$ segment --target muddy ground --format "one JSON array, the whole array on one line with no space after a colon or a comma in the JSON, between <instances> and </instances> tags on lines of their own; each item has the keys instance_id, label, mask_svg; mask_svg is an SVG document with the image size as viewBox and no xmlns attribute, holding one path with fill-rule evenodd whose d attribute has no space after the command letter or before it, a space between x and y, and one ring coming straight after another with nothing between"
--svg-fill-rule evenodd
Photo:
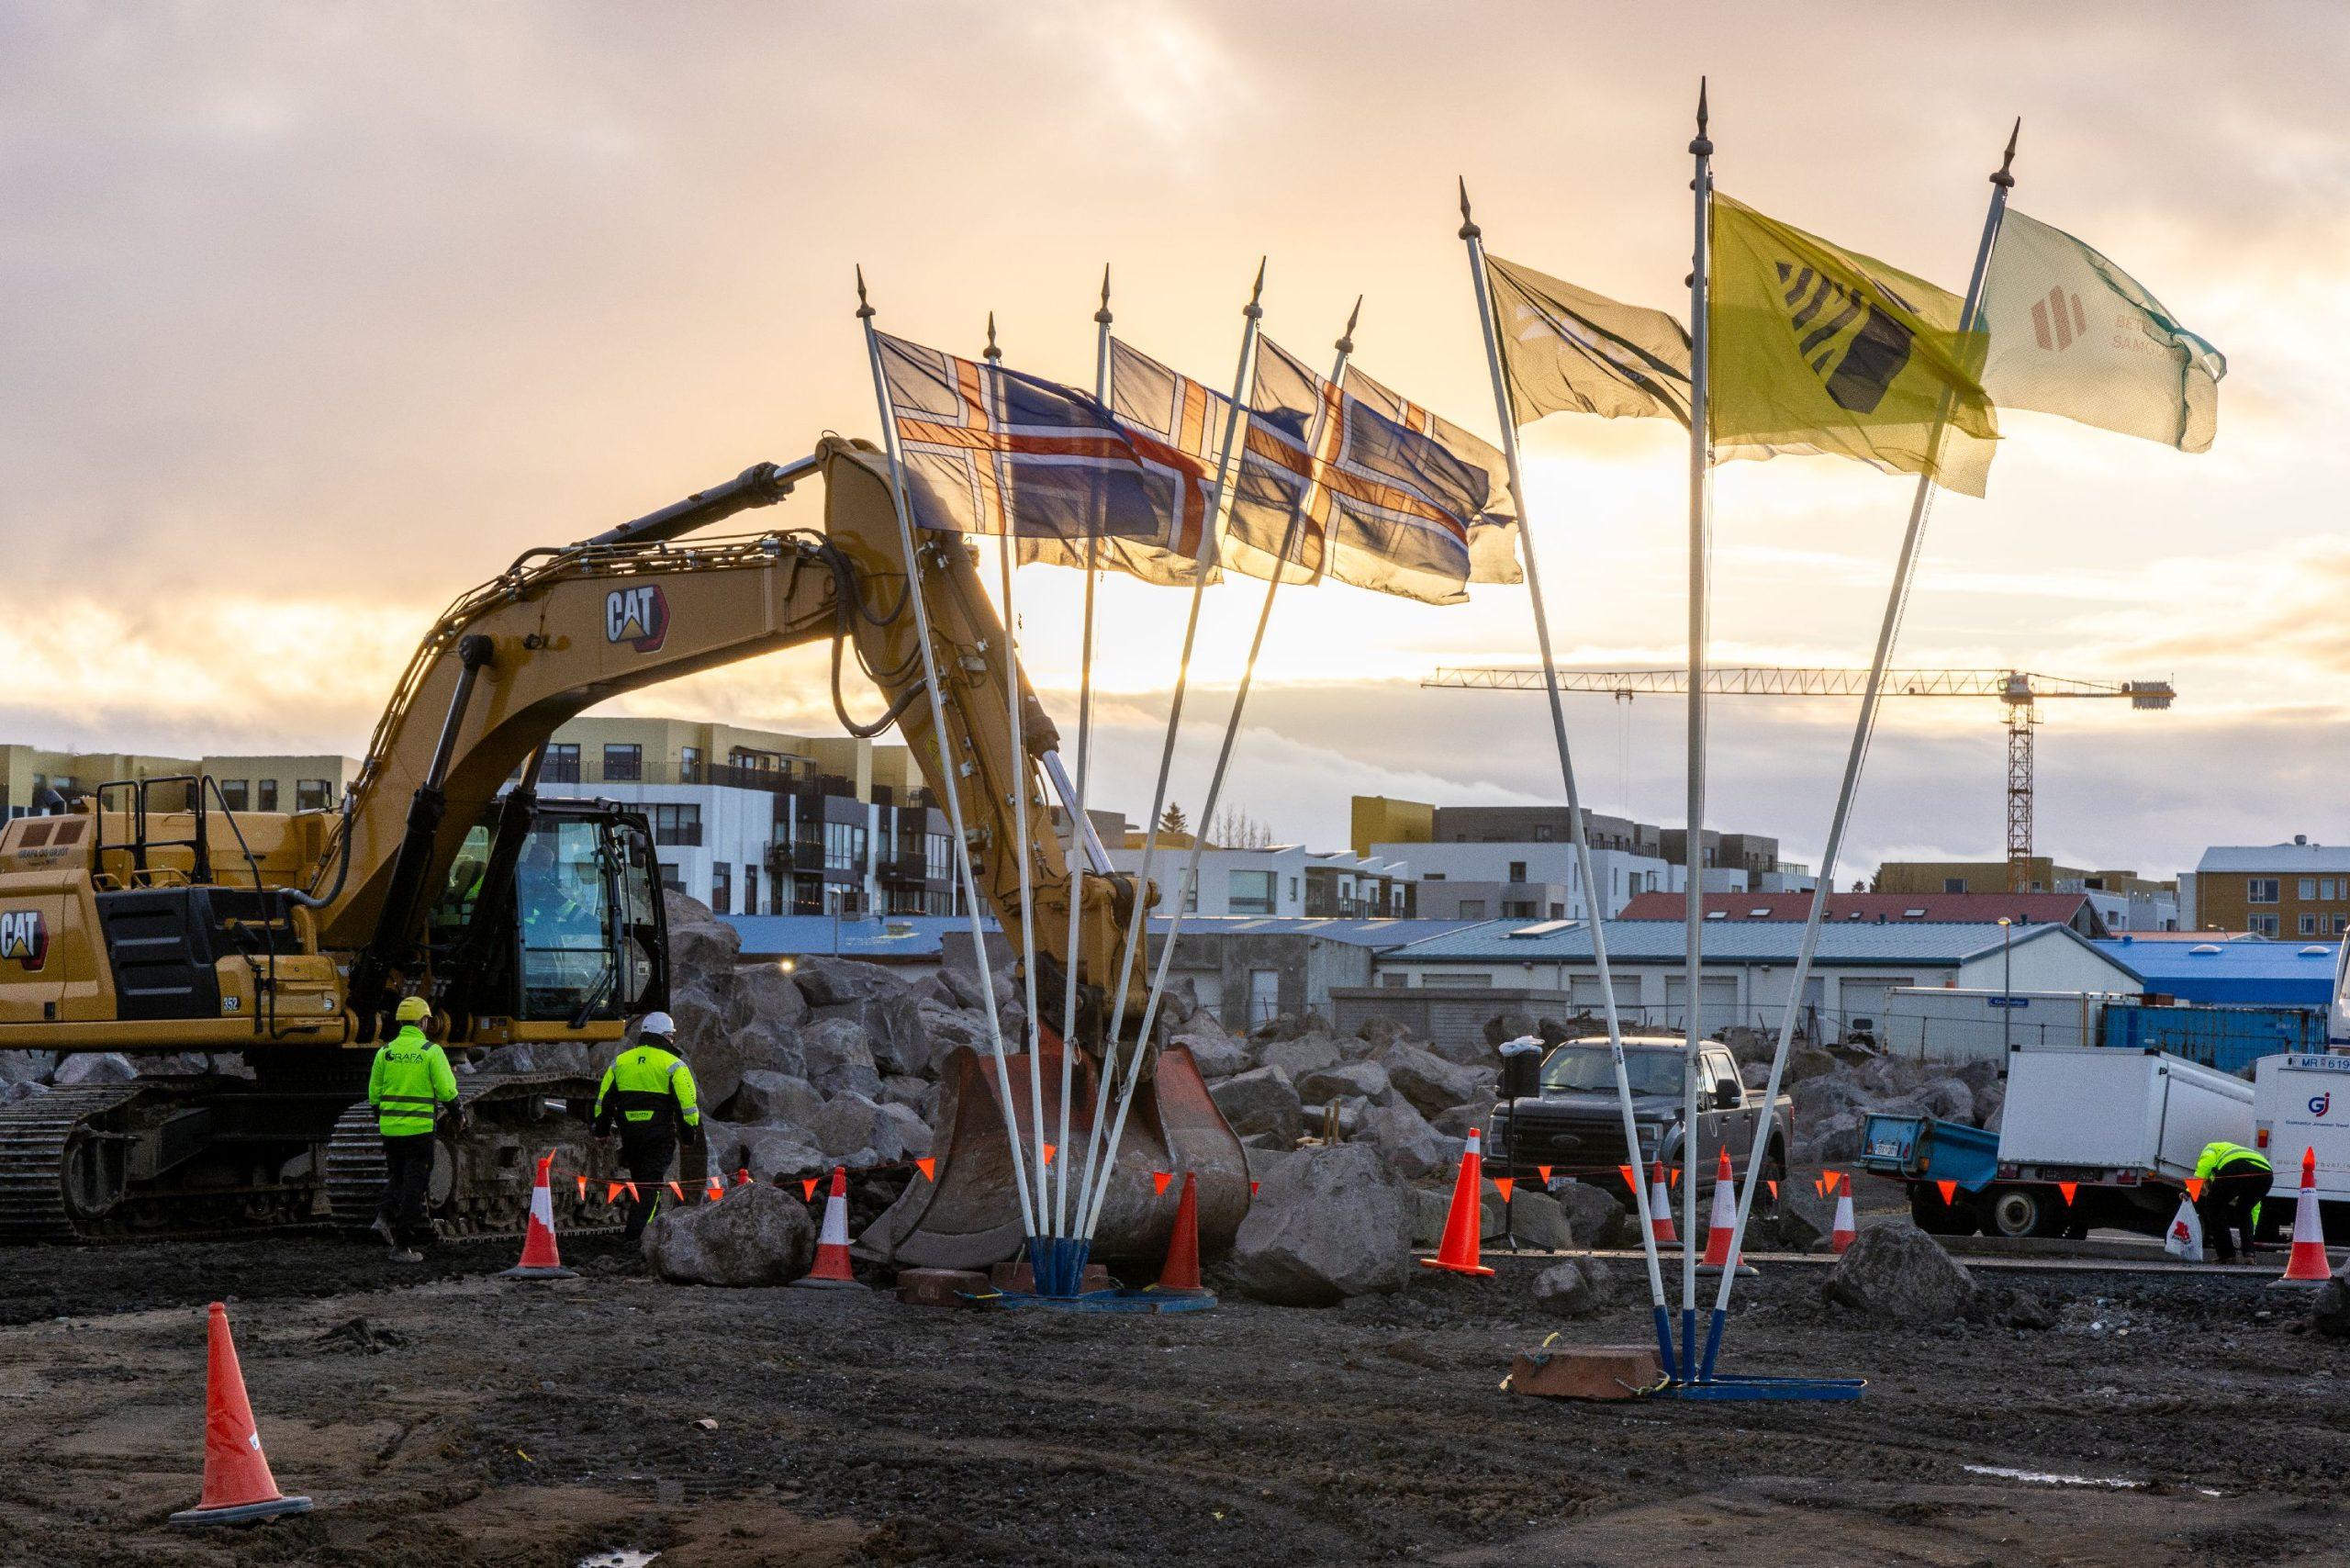
<instances>
[{"instance_id":1,"label":"muddy ground","mask_svg":"<svg viewBox=\"0 0 2350 1568\"><path fill-rule=\"evenodd\" d=\"M677 1289L632 1274L613 1240L576 1238L566 1247L583 1279L547 1288L499 1282L511 1243L445 1248L420 1271L335 1239L0 1253L0 1410L14 1457L0 1468L0 1562L27 1563L570 1564L602 1548L659 1549L659 1568L833 1563L1769 1563L2177 1565L2350 1562L2350 1347L2300 1331L2306 1302L2240 1276L2040 1275L2022 1282L2059 1320L2055 1328L1884 1329L1819 1302L1820 1269L1784 1264L1743 1291L1724 1367L1865 1375L1872 1384L1857 1405L1574 1406L1513 1396L1497 1388L1512 1353L1559 1327L1579 1341L1639 1341L1648 1329L1634 1263L1617 1268L1634 1300L1596 1322L1558 1325L1531 1309L1532 1261L1501 1258L1496 1280L1417 1277L1405 1294L1319 1312L1228 1302L1216 1313L1150 1319L992 1315L905 1308L885 1294ZM280 1484L316 1498L316 1514L244 1532L185 1534L162 1521L195 1499L200 1469L205 1302L229 1296L247 1378ZM2132 1488L2061 1486L1969 1471L1970 1464L2135 1483Z\"/></svg>"}]
</instances>

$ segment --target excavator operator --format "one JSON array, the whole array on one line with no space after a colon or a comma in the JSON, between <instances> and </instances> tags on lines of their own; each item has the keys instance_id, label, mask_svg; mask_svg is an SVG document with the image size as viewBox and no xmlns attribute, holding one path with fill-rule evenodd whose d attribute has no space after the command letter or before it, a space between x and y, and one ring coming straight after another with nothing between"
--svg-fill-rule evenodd
<instances>
[{"instance_id":1,"label":"excavator operator","mask_svg":"<svg viewBox=\"0 0 2350 1568\"><path fill-rule=\"evenodd\" d=\"M657 1192L677 1153L681 1136L699 1136L700 1125L696 1086L689 1066L674 1050L676 1024L666 1012L648 1014L638 1027L638 1043L622 1050L604 1074L595 1103L593 1126L599 1138L619 1131L621 1161L636 1188L624 1235L628 1241L639 1239L655 1208Z\"/></svg>"}]
</instances>

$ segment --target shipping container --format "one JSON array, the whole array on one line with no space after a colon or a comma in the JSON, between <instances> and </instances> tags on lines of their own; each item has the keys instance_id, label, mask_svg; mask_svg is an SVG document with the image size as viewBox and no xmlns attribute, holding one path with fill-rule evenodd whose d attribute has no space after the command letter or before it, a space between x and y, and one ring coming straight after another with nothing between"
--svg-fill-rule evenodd
<instances>
[{"instance_id":1,"label":"shipping container","mask_svg":"<svg viewBox=\"0 0 2350 1568\"><path fill-rule=\"evenodd\" d=\"M2188 1005L2157 1005L2112 1002L2103 1008L2098 1042L2106 1047L2134 1051L2157 1050L2225 1072L2246 1077L2260 1058L2285 1053L2322 1053L2327 1047L2328 1024L2323 1011L2291 1007L2221 1007Z\"/></svg>"}]
</instances>

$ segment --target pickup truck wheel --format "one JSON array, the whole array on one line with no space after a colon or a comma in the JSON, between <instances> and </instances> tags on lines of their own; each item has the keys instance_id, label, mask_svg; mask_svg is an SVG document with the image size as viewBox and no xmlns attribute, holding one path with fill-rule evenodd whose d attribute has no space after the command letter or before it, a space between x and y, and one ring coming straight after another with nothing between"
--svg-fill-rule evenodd
<instances>
[{"instance_id":1,"label":"pickup truck wheel","mask_svg":"<svg viewBox=\"0 0 2350 1568\"><path fill-rule=\"evenodd\" d=\"M2042 1237L2053 1234L2062 1226L2062 1205L2050 1189L2029 1186L1996 1187L1983 1193L1979 1202L1983 1231L1987 1235L2010 1238Z\"/></svg>"},{"instance_id":2,"label":"pickup truck wheel","mask_svg":"<svg viewBox=\"0 0 2350 1568\"><path fill-rule=\"evenodd\" d=\"M1947 1204L1942 1201L1939 1190L1930 1184L1913 1184L1909 1190L1913 1221L1920 1229L1931 1235L1962 1236L1974 1234L1978 1227L1978 1216L1971 1202Z\"/></svg>"}]
</instances>

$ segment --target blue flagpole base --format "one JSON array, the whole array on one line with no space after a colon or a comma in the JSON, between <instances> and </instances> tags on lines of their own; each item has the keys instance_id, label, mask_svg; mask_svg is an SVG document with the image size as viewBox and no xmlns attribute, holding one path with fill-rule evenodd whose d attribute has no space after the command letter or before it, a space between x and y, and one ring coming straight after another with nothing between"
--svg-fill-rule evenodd
<instances>
[{"instance_id":1,"label":"blue flagpole base","mask_svg":"<svg viewBox=\"0 0 2350 1568\"><path fill-rule=\"evenodd\" d=\"M1133 1291L1112 1289L1063 1296L1015 1292L999 1292L970 1298L975 1306L1001 1311L1042 1311L1059 1314L1131 1316L1150 1316L1213 1310L1219 1305L1213 1293L1170 1293L1153 1290Z\"/></svg>"},{"instance_id":2,"label":"blue flagpole base","mask_svg":"<svg viewBox=\"0 0 2350 1568\"><path fill-rule=\"evenodd\" d=\"M1666 1380L1673 1380L1676 1375L1676 1362L1674 1358L1668 1310L1663 1305L1659 1304L1653 1306L1654 1327L1658 1348L1661 1370Z\"/></svg>"},{"instance_id":3,"label":"blue flagpole base","mask_svg":"<svg viewBox=\"0 0 2350 1568\"><path fill-rule=\"evenodd\" d=\"M1723 1375L1705 1382L1672 1382L1653 1391L1649 1397L1705 1402L1847 1402L1858 1400L1866 1385L1866 1379Z\"/></svg>"}]
</instances>

